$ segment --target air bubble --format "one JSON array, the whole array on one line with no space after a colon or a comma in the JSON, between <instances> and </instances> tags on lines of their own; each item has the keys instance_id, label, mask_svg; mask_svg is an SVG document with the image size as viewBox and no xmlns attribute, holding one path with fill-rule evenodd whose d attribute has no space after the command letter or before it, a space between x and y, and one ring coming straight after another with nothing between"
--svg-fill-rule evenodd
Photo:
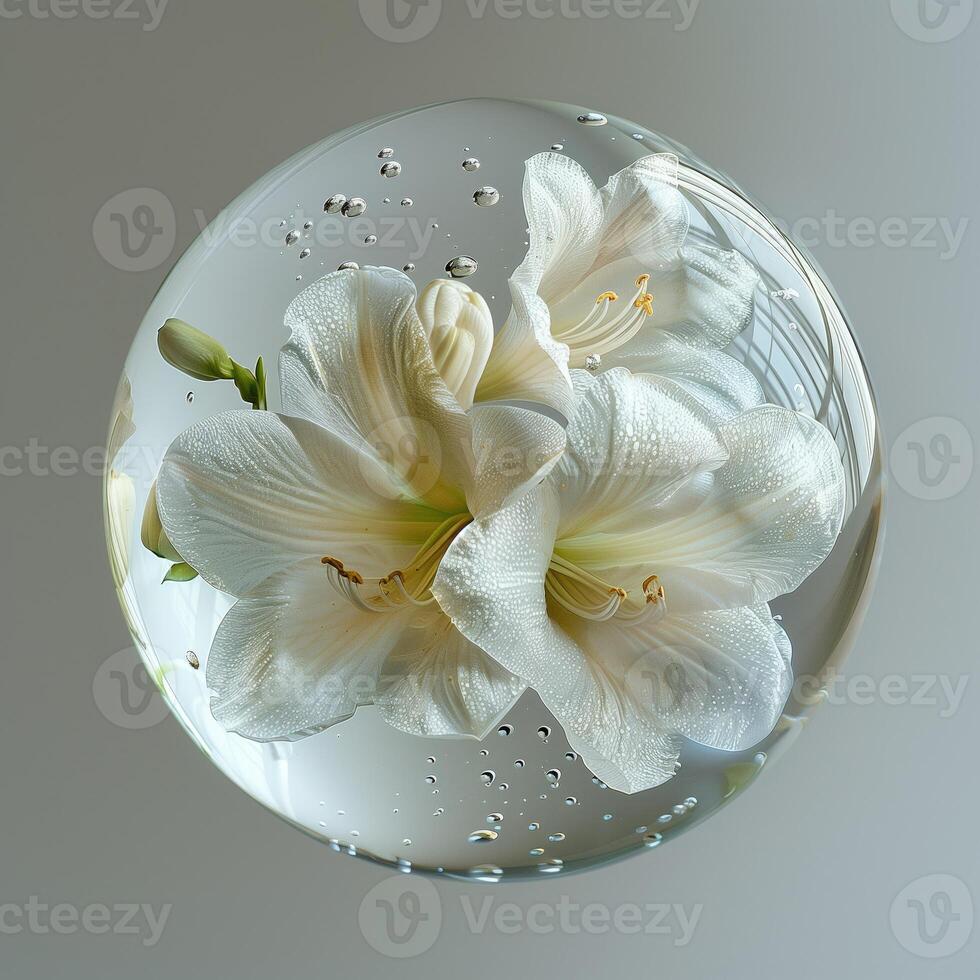
<instances>
[{"instance_id":1,"label":"air bubble","mask_svg":"<svg viewBox=\"0 0 980 980\"><path fill-rule=\"evenodd\" d=\"M454 278L465 278L475 273L478 268L478 264L476 260L469 256L462 255L454 258L448 262L445 268L447 272Z\"/></svg>"},{"instance_id":2,"label":"air bubble","mask_svg":"<svg viewBox=\"0 0 980 980\"><path fill-rule=\"evenodd\" d=\"M363 198L355 197L347 201L343 205L341 209L344 216L349 218L358 216L364 213L367 207L367 203Z\"/></svg>"},{"instance_id":3,"label":"air bubble","mask_svg":"<svg viewBox=\"0 0 980 980\"><path fill-rule=\"evenodd\" d=\"M479 169L481 165L479 159L471 157L463 160L462 167L466 172L473 172Z\"/></svg>"},{"instance_id":4,"label":"air bubble","mask_svg":"<svg viewBox=\"0 0 980 980\"><path fill-rule=\"evenodd\" d=\"M588 126L605 126L608 120L604 115L594 112L588 112L582 114L577 117L577 121L582 124Z\"/></svg>"},{"instance_id":5,"label":"air bubble","mask_svg":"<svg viewBox=\"0 0 980 980\"><path fill-rule=\"evenodd\" d=\"M393 162L385 163L380 169L380 175L386 178L393 178L399 176L402 171L402 166L399 162L391 161Z\"/></svg>"}]
</instances>

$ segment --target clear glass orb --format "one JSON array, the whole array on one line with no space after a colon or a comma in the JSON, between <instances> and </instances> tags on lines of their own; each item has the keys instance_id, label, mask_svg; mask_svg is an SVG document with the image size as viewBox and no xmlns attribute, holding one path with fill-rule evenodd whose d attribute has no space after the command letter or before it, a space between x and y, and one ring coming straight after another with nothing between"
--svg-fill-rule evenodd
<instances>
[{"instance_id":1,"label":"clear glass orb","mask_svg":"<svg viewBox=\"0 0 980 980\"><path fill-rule=\"evenodd\" d=\"M489 881L578 870L657 847L712 815L753 780L797 736L855 639L876 567L882 528L881 446L874 397L856 341L832 289L805 251L790 241L734 183L667 138L593 108L551 103L476 99L420 108L373 120L317 142L277 167L234 200L187 251L154 298L127 357L110 438L111 470L105 485L109 549L123 610L148 670L186 731L221 771L273 812L339 851L406 868ZM234 600L200 580L162 583L168 564L140 544L143 506L168 447L190 425L243 404L232 383L200 383L177 372L159 356L156 332L171 317L204 329L241 362L262 354L269 365L268 404L274 412L281 406L275 356L289 336L283 320L286 307L308 284L348 263L405 269L420 288L433 279L459 273L486 299L498 327L510 312L508 280L528 252L528 230L521 193L527 159L549 149L580 162L599 187L630 163L650 153L671 152L679 157L678 185L691 209L690 243L738 251L762 276L751 324L728 350L760 380L768 401L818 418L831 432L846 473L846 508L843 529L829 558L794 592L771 604L792 641L795 687L772 735L744 752L722 752L684 741L677 775L656 788L629 795L602 786L570 747L560 724L529 689L487 738L418 738L387 726L371 705L317 735L295 741L258 742L227 732L212 716L206 669L212 638Z\"/></svg>"}]
</instances>

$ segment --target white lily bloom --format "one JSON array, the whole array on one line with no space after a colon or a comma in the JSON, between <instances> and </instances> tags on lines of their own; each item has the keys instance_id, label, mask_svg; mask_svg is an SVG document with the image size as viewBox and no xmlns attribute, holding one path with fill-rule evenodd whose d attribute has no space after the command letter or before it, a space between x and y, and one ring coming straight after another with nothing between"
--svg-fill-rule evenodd
<instances>
[{"instance_id":1,"label":"white lily bloom","mask_svg":"<svg viewBox=\"0 0 980 980\"><path fill-rule=\"evenodd\" d=\"M611 178L600 191L579 163L558 153L541 153L527 161L523 198L531 238L528 255L511 280L514 309L498 335L478 393L482 400L514 398L544 402L568 416L571 406L570 368L624 365L635 371L667 374L683 385L692 378L692 393L732 415L763 402L761 388L746 368L718 355L750 322L758 274L738 253L686 245L690 221L688 204L676 185L677 158L663 153L642 158Z\"/></svg>"},{"instance_id":2,"label":"white lily bloom","mask_svg":"<svg viewBox=\"0 0 980 980\"><path fill-rule=\"evenodd\" d=\"M511 505L552 469L566 444L563 428L543 415L508 406L480 405L464 412L472 371L446 334L455 327L473 339L460 341L475 365L480 359L482 299L440 288L427 291L417 313L414 286L406 276L385 268L333 273L306 288L285 314L293 335L279 356L283 416L264 411L233 411L205 420L182 434L170 448L158 478L158 510L167 535L181 556L211 585L239 599L218 628L206 666L214 716L228 729L254 739L299 738L348 717L359 704L374 703L390 725L415 734L484 736L524 690L525 684L459 633L431 595L432 583L446 550L467 525Z\"/></svg>"},{"instance_id":3,"label":"white lily bloom","mask_svg":"<svg viewBox=\"0 0 980 980\"><path fill-rule=\"evenodd\" d=\"M844 472L830 433L811 418L774 406L761 406L733 418L711 411L675 381L616 368L595 378L583 371L572 371L576 402L564 457L545 482L512 505L468 525L455 539L442 561L432 591L461 633L537 691L593 774L615 789L632 793L663 783L675 773L681 736L721 750L743 750L764 738L777 722L791 685L790 642L770 613L767 602L796 588L827 557L840 531L844 507Z\"/></svg>"}]
</instances>

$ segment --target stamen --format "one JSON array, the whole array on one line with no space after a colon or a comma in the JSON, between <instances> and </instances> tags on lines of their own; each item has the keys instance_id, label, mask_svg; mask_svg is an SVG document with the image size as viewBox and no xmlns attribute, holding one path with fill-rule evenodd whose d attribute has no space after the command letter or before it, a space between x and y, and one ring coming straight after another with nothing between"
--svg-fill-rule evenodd
<instances>
[{"instance_id":1,"label":"stamen","mask_svg":"<svg viewBox=\"0 0 980 980\"><path fill-rule=\"evenodd\" d=\"M345 569L344 562L330 556L324 556L321 560L322 564L330 566L334 568L342 578L347 579L358 585L364 584L364 579L357 571Z\"/></svg>"},{"instance_id":2,"label":"stamen","mask_svg":"<svg viewBox=\"0 0 980 980\"><path fill-rule=\"evenodd\" d=\"M545 589L548 597L568 611L581 618L595 622L603 622L615 618L625 624L633 625L653 618L659 621L666 613L665 592L657 575L650 576L641 584L645 601L642 606L630 601L630 594L626 589L612 586L556 553L552 557L545 579Z\"/></svg>"},{"instance_id":3,"label":"stamen","mask_svg":"<svg viewBox=\"0 0 980 980\"><path fill-rule=\"evenodd\" d=\"M582 367L589 355L600 356L624 345L638 333L646 318L654 315L654 295L645 288L650 280L650 274L643 274L635 280L637 291L628 305L615 315L611 314L611 304L619 300L618 294L613 291L605 291L599 295L586 317L578 323L557 331L556 338L570 347L570 364L574 367Z\"/></svg>"},{"instance_id":4,"label":"stamen","mask_svg":"<svg viewBox=\"0 0 980 980\"><path fill-rule=\"evenodd\" d=\"M422 545L406 570L397 569L382 578L365 581L362 575L353 569L347 569L341 560L328 556L322 557L321 562L336 574L330 576L331 585L358 608L369 612L383 612L411 607L428 607L436 601L430 591L442 558L458 533L473 520L470 514L460 514L443 521Z\"/></svg>"}]
</instances>

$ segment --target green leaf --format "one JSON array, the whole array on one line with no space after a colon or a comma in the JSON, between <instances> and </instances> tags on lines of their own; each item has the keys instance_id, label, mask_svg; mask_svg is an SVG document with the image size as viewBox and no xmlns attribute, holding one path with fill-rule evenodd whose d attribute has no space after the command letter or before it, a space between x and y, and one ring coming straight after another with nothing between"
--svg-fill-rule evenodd
<instances>
[{"instance_id":1,"label":"green leaf","mask_svg":"<svg viewBox=\"0 0 980 980\"><path fill-rule=\"evenodd\" d=\"M162 582L188 582L193 580L198 577L198 572L188 564L183 562L172 565Z\"/></svg>"}]
</instances>

